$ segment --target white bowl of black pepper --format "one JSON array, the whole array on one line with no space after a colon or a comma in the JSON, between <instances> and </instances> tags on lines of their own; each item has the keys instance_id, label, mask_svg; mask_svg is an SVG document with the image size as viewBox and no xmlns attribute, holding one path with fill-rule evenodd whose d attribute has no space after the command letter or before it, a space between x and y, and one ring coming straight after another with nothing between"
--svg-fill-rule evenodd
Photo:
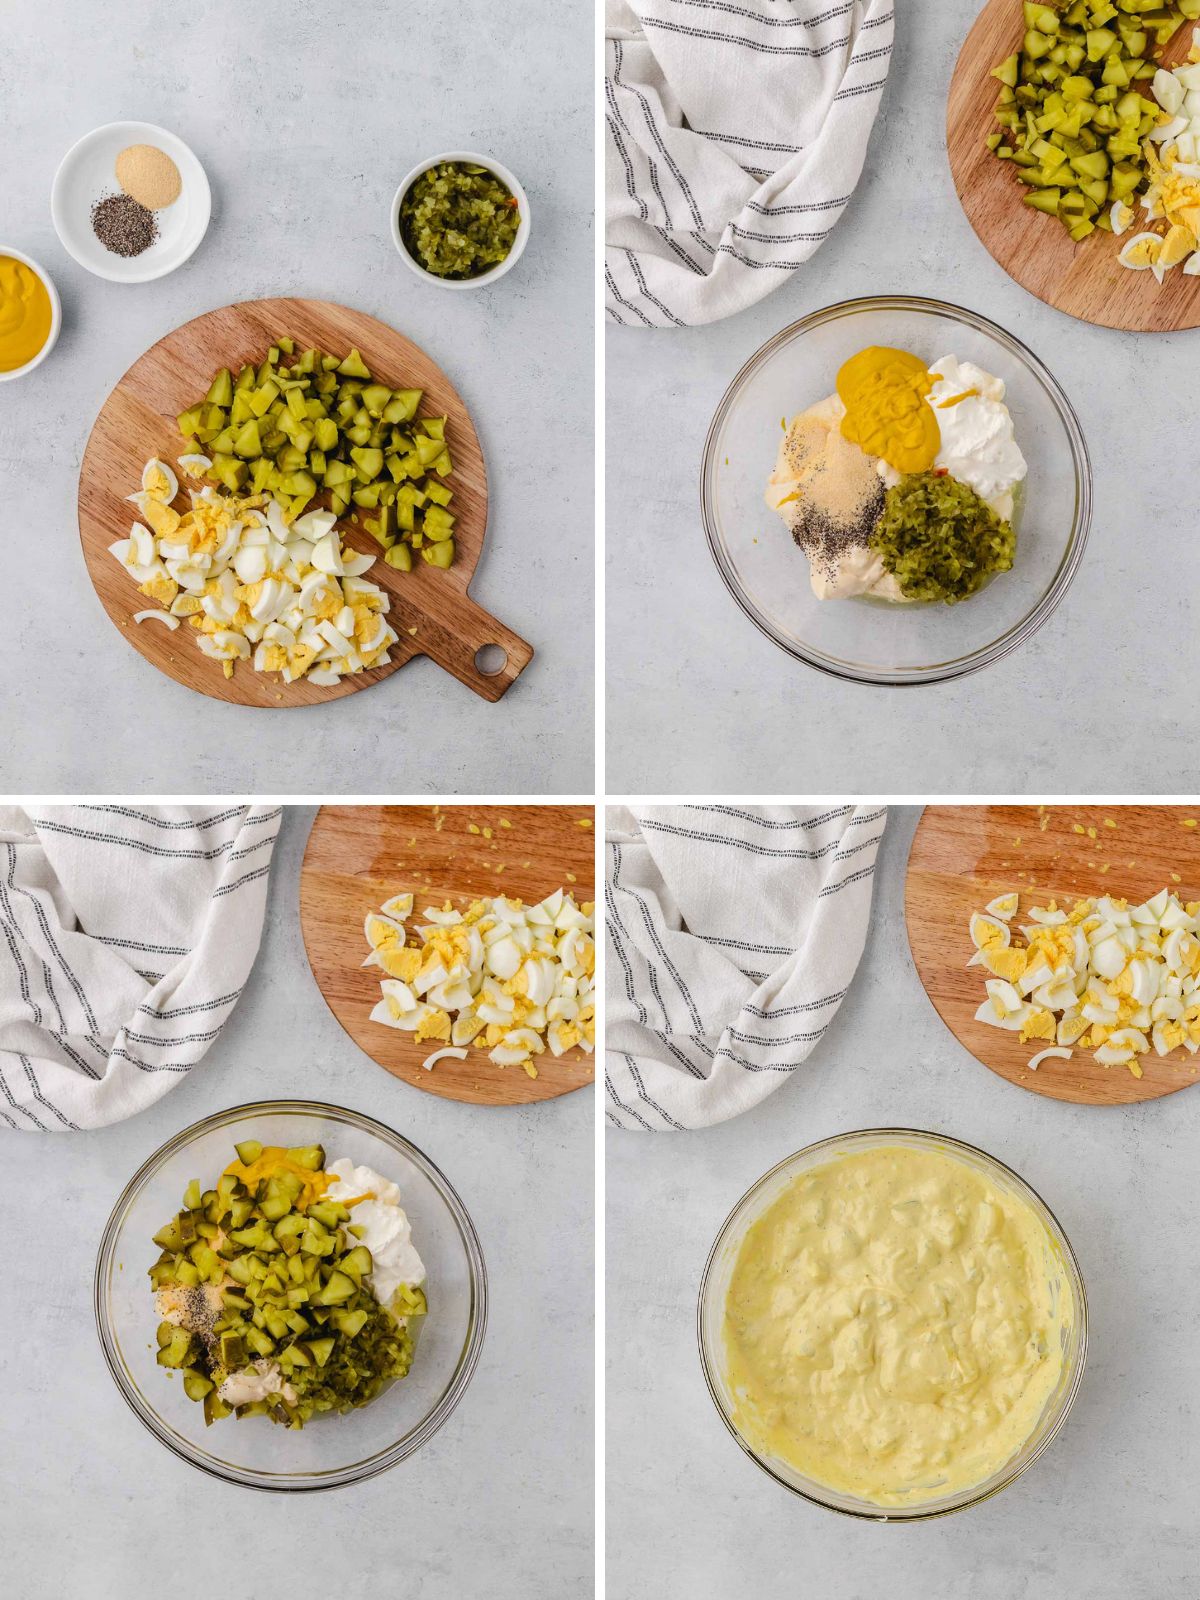
<instances>
[{"instance_id":1,"label":"white bowl of black pepper","mask_svg":"<svg viewBox=\"0 0 1200 1600\"><path fill-rule=\"evenodd\" d=\"M149 123L125 121L104 125L81 138L65 155L55 176L51 196L52 217L62 245L78 263L97 276L116 282L145 283L170 273L189 259L205 236L211 213L211 192L204 169L192 150L176 135Z\"/></svg>"}]
</instances>

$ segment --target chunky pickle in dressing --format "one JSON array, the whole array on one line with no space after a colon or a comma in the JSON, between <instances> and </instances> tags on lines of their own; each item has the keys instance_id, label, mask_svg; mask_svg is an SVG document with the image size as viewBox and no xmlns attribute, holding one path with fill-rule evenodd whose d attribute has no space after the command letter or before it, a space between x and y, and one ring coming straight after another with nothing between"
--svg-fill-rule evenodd
<instances>
[{"instance_id":1,"label":"chunky pickle in dressing","mask_svg":"<svg viewBox=\"0 0 1200 1600\"><path fill-rule=\"evenodd\" d=\"M1072 1309L1060 1255L1039 1217L1025 1200L950 1153L894 1144L838 1157L795 1180L747 1231L732 1275L725 1308L726 1360L738 1428L759 1453L776 1456L826 1487L885 1507L918 1504L980 1484L1012 1458L1031 1435L1061 1375Z\"/></svg>"}]
</instances>

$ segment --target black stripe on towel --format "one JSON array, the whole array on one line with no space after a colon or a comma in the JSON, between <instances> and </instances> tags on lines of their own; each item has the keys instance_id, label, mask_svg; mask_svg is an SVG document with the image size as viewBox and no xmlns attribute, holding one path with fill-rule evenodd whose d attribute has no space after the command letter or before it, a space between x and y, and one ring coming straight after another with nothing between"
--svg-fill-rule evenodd
<instances>
[{"instance_id":1,"label":"black stripe on towel","mask_svg":"<svg viewBox=\"0 0 1200 1600\"><path fill-rule=\"evenodd\" d=\"M637 1009L641 1023L648 1026L648 1016L642 1003L635 993L632 969L623 945L617 933L618 928L625 933L606 886L606 893L610 914L608 922L608 929L624 973L627 998Z\"/></svg>"},{"instance_id":2,"label":"black stripe on towel","mask_svg":"<svg viewBox=\"0 0 1200 1600\"><path fill-rule=\"evenodd\" d=\"M794 953L793 948L762 945L729 938L701 933L697 935L703 942L722 947L732 948L751 953L775 955L787 957Z\"/></svg>"},{"instance_id":3,"label":"black stripe on towel","mask_svg":"<svg viewBox=\"0 0 1200 1600\"><path fill-rule=\"evenodd\" d=\"M653 326L652 321L637 307L630 302L620 293L610 269L606 263L605 270L605 279L611 293L618 303L638 317L645 326Z\"/></svg>"},{"instance_id":4,"label":"black stripe on towel","mask_svg":"<svg viewBox=\"0 0 1200 1600\"><path fill-rule=\"evenodd\" d=\"M24 1054L18 1053L18 1057L22 1064L26 1078L37 1102L56 1117L62 1125L74 1131L79 1131L78 1126L55 1105L43 1095L29 1059Z\"/></svg>"},{"instance_id":5,"label":"black stripe on towel","mask_svg":"<svg viewBox=\"0 0 1200 1600\"><path fill-rule=\"evenodd\" d=\"M243 815L249 808L243 803L200 820L171 820L125 806L115 805L84 806L80 809L98 813L121 816L169 831L204 830Z\"/></svg>"},{"instance_id":6,"label":"black stripe on towel","mask_svg":"<svg viewBox=\"0 0 1200 1600\"><path fill-rule=\"evenodd\" d=\"M850 195L839 199L812 203L781 206L765 205L753 200L747 202L746 208L764 216L771 216L840 210L848 203Z\"/></svg>"},{"instance_id":7,"label":"black stripe on towel","mask_svg":"<svg viewBox=\"0 0 1200 1600\"><path fill-rule=\"evenodd\" d=\"M821 890L818 896L819 900L831 896L847 886L872 876L874 871L874 864L849 875L835 884L827 886Z\"/></svg>"},{"instance_id":8,"label":"black stripe on towel","mask_svg":"<svg viewBox=\"0 0 1200 1600\"><path fill-rule=\"evenodd\" d=\"M627 1052L623 1055L642 1101L658 1113L669 1126L681 1132L683 1127L656 1101L646 1091L642 1078L631 1056Z\"/></svg>"},{"instance_id":9,"label":"black stripe on towel","mask_svg":"<svg viewBox=\"0 0 1200 1600\"><path fill-rule=\"evenodd\" d=\"M737 237L755 242L771 243L818 242L826 238L834 229L836 222L831 224L825 229L813 232L803 231L777 235L757 232L743 228L736 223L730 222L731 232Z\"/></svg>"},{"instance_id":10,"label":"black stripe on towel","mask_svg":"<svg viewBox=\"0 0 1200 1600\"><path fill-rule=\"evenodd\" d=\"M624 165L627 192L639 209L641 220L648 221L648 208L643 198L637 193L633 168L628 153L620 136L613 117L609 114L606 118L611 137ZM611 84L606 79L606 90L610 100L612 97Z\"/></svg>"},{"instance_id":11,"label":"black stripe on towel","mask_svg":"<svg viewBox=\"0 0 1200 1600\"><path fill-rule=\"evenodd\" d=\"M233 838L210 850L198 849L173 849L114 834L83 829L37 817L35 821L38 829L96 842L112 844L158 858L213 861L227 854L233 847Z\"/></svg>"},{"instance_id":12,"label":"black stripe on towel","mask_svg":"<svg viewBox=\"0 0 1200 1600\"><path fill-rule=\"evenodd\" d=\"M610 1075L606 1069L605 1076L606 1088L611 1098L621 1111L634 1120L646 1131L653 1131L649 1123L637 1112L623 1103L617 1093Z\"/></svg>"},{"instance_id":13,"label":"black stripe on towel","mask_svg":"<svg viewBox=\"0 0 1200 1600\"><path fill-rule=\"evenodd\" d=\"M766 27L792 27L815 28L829 21L843 17L853 10L856 0L848 0L813 18L796 16L778 17L769 17L723 0L674 0L675 4L692 6L696 8L740 16Z\"/></svg>"},{"instance_id":14,"label":"black stripe on towel","mask_svg":"<svg viewBox=\"0 0 1200 1600\"><path fill-rule=\"evenodd\" d=\"M140 1004L137 1010L158 1020L172 1020L176 1018L208 1012L236 1003L243 991L240 989L229 994L201 1003L164 1010L159 1010L145 1003Z\"/></svg>"},{"instance_id":15,"label":"black stripe on towel","mask_svg":"<svg viewBox=\"0 0 1200 1600\"><path fill-rule=\"evenodd\" d=\"M206 1043L218 1037L224 1024L214 1029L199 1033L188 1034L171 1039L161 1039L155 1036L135 1032L126 1027L123 1031L125 1038L139 1044L157 1047L170 1047L192 1043Z\"/></svg>"},{"instance_id":16,"label":"black stripe on towel","mask_svg":"<svg viewBox=\"0 0 1200 1600\"><path fill-rule=\"evenodd\" d=\"M695 804L688 808L705 812L734 817L751 822L765 829L789 831L797 829L806 831L818 828L850 814L853 808L847 805L822 813L815 817L802 819L770 819L748 810L721 804Z\"/></svg>"},{"instance_id":17,"label":"black stripe on towel","mask_svg":"<svg viewBox=\"0 0 1200 1600\"><path fill-rule=\"evenodd\" d=\"M659 938L653 919L643 898L637 891L619 884L619 877L622 853L620 844L614 844L614 887L630 895L639 908L646 931L670 974L687 1006L692 1023L698 1033L703 1030L703 1022L687 987Z\"/></svg>"},{"instance_id":18,"label":"black stripe on towel","mask_svg":"<svg viewBox=\"0 0 1200 1600\"><path fill-rule=\"evenodd\" d=\"M654 28L693 38L702 38L737 47L745 47L757 53L779 56L819 59L844 49L850 41L850 34L822 45L775 45L758 41L742 35L726 34L714 30L642 16L642 26L646 29Z\"/></svg>"},{"instance_id":19,"label":"black stripe on towel","mask_svg":"<svg viewBox=\"0 0 1200 1600\"><path fill-rule=\"evenodd\" d=\"M747 851L766 858L807 860L816 861L836 852L838 841L830 841L819 849L785 848L761 845L730 836L690 829L644 817L639 819L643 828L680 837L685 837Z\"/></svg>"},{"instance_id":20,"label":"black stripe on towel","mask_svg":"<svg viewBox=\"0 0 1200 1600\"><path fill-rule=\"evenodd\" d=\"M635 255L629 249L625 249L625 253L638 284L640 291L644 297L667 317L675 326L680 327L684 325L678 317L660 300L649 290L643 273Z\"/></svg>"},{"instance_id":21,"label":"black stripe on towel","mask_svg":"<svg viewBox=\"0 0 1200 1600\"><path fill-rule=\"evenodd\" d=\"M8 887L30 901L34 908L41 933L72 988L78 1000L88 1027L93 1034L98 1032L98 1025L82 986L55 941L41 901L29 890L15 884L16 847L9 844L9 857ZM57 999L54 1006L59 1010ZM59 1009L60 1022L63 1014Z\"/></svg>"},{"instance_id":22,"label":"black stripe on towel","mask_svg":"<svg viewBox=\"0 0 1200 1600\"><path fill-rule=\"evenodd\" d=\"M827 1023L816 1031L800 1033L772 1039L764 1039L743 1033L730 1027L726 1030L730 1038L742 1044L754 1047L772 1047L814 1042L822 1037L828 1025Z\"/></svg>"},{"instance_id":23,"label":"black stripe on towel","mask_svg":"<svg viewBox=\"0 0 1200 1600\"><path fill-rule=\"evenodd\" d=\"M844 998L848 990L844 989L827 997L783 1008L764 1010L748 1004L743 1007L744 1011L763 1020L771 1020L782 1017L808 1013L839 1002Z\"/></svg>"},{"instance_id":24,"label":"black stripe on towel","mask_svg":"<svg viewBox=\"0 0 1200 1600\"><path fill-rule=\"evenodd\" d=\"M10 1107L28 1119L39 1131L48 1132L47 1128L33 1112L20 1105L13 1096L9 1087L3 1071L3 1067L0 1063L0 1089Z\"/></svg>"},{"instance_id":25,"label":"black stripe on towel","mask_svg":"<svg viewBox=\"0 0 1200 1600\"><path fill-rule=\"evenodd\" d=\"M244 885L267 875L271 866L267 864L246 874L231 884L223 884L214 891L213 899L232 893Z\"/></svg>"},{"instance_id":26,"label":"black stripe on towel","mask_svg":"<svg viewBox=\"0 0 1200 1600\"><path fill-rule=\"evenodd\" d=\"M95 934L91 935L96 941L116 948L140 951L139 952L183 957L191 954L187 948L155 945L116 936L107 936Z\"/></svg>"},{"instance_id":27,"label":"black stripe on towel","mask_svg":"<svg viewBox=\"0 0 1200 1600\"><path fill-rule=\"evenodd\" d=\"M618 40L614 42L614 83L634 95L639 102L650 133L686 200L697 228L703 227L703 218L684 176L670 155L654 120L647 98L636 84L623 84L620 77L623 60L622 43Z\"/></svg>"}]
</instances>

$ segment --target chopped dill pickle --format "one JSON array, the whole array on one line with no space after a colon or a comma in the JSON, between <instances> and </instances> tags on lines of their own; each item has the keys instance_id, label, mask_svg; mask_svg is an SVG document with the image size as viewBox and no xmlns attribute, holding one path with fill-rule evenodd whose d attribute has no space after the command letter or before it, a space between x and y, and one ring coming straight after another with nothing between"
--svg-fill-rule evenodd
<instances>
[{"instance_id":1,"label":"chopped dill pickle","mask_svg":"<svg viewBox=\"0 0 1200 1600\"><path fill-rule=\"evenodd\" d=\"M399 220L401 235L410 254L425 270L435 276L461 280L480 276L504 261L512 249L520 224L519 203L504 183L492 172L473 163L443 162L423 172L412 183L400 202Z\"/></svg>"},{"instance_id":2,"label":"chopped dill pickle","mask_svg":"<svg viewBox=\"0 0 1200 1600\"><path fill-rule=\"evenodd\" d=\"M995 574L1012 568L1017 537L1008 521L1002 520L970 486L944 473L926 472L907 475L885 495L884 508L870 541L907 599L955 603L973 595Z\"/></svg>"}]
</instances>

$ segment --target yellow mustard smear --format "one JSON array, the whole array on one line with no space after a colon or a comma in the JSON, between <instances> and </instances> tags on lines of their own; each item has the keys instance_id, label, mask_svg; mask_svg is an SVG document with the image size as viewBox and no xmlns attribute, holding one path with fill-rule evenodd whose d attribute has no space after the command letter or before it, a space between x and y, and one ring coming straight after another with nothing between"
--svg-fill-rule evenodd
<instances>
[{"instance_id":1,"label":"yellow mustard smear","mask_svg":"<svg viewBox=\"0 0 1200 1600\"><path fill-rule=\"evenodd\" d=\"M248 1164L235 1159L225 1170L225 1175L235 1177L252 1190L262 1181L284 1173L290 1173L302 1181L302 1189L296 1203L299 1209L306 1209L313 1202L321 1199L334 1181L325 1171L313 1171L302 1166L289 1157L286 1147L265 1146L254 1162Z\"/></svg>"},{"instance_id":2,"label":"yellow mustard smear","mask_svg":"<svg viewBox=\"0 0 1200 1600\"><path fill-rule=\"evenodd\" d=\"M841 425L843 435L868 454L881 458L901 473L915 473L929 470L936 460L941 441L937 419L927 398L935 380L918 358L905 351L886 347L868 347L842 364L837 377L837 392L847 410Z\"/></svg>"},{"instance_id":3,"label":"yellow mustard smear","mask_svg":"<svg viewBox=\"0 0 1200 1600\"><path fill-rule=\"evenodd\" d=\"M50 334L52 315L50 296L41 278L23 262L0 253L0 370L11 371L24 366L35 357L45 344Z\"/></svg>"},{"instance_id":4,"label":"yellow mustard smear","mask_svg":"<svg viewBox=\"0 0 1200 1600\"><path fill-rule=\"evenodd\" d=\"M750 1444L828 1487L886 1508L919 1504L981 1484L1015 1455L1032 1433L1060 1378L1073 1309L1059 1250L1029 1203L946 1152L894 1144L838 1157L795 1180L749 1229L738 1254L726 1300L724 1327L728 1381L736 1398L735 1421Z\"/></svg>"}]
</instances>

